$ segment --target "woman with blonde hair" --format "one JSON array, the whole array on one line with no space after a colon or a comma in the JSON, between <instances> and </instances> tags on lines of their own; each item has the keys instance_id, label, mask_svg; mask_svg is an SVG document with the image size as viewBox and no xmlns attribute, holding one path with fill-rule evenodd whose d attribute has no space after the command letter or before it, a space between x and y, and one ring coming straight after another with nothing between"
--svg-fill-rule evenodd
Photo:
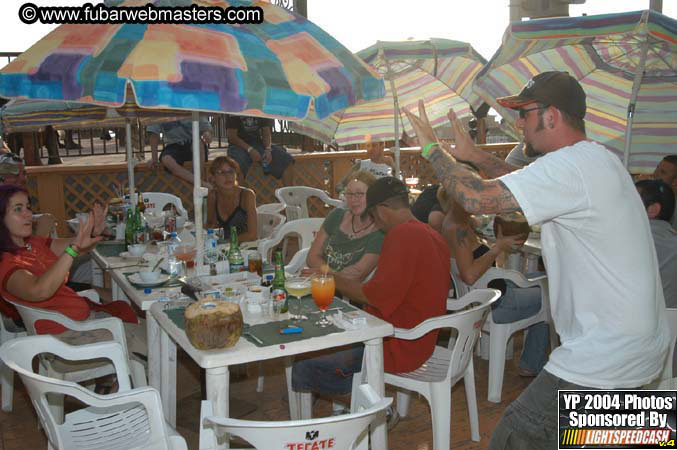
<instances>
[{"instance_id":1,"label":"woman with blonde hair","mask_svg":"<svg viewBox=\"0 0 677 450\"><path fill-rule=\"evenodd\" d=\"M225 237L229 238L231 226L236 226L239 242L257 240L257 227L256 196L253 190L239 186L238 178L241 174L238 162L227 156L219 156L210 164L209 173L214 189L210 189L207 199L207 221L205 225L208 228L223 228Z\"/></svg>"},{"instance_id":2,"label":"woman with blonde hair","mask_svg":"<svg viewBox=\"0 0 677 450\"><path fill-rule=\"evenodd\" d=\"M496 261L500 255L522 245L527 237L527 233L504 237L501 225L496 228L496 242L490 247L484 244L475 231L472 217L454 199L443 192L439 197L442 202L446 202L448 210L443 223L443 235L448 241L452 257L456 260L461 279L466 285L473 285ZM531 317L541 309L541 293L539 287L520 288L510 281L499 279L491 282L489 286L500 290L502 294L501 298L492 305L492 316L495 323L509 323ZM519 365L519 375L527 377L537 376L547 361L547 349L549 338L549 328L547 323L542 322L529 326Z\"/></svg>"},{"instance_id":3,"label":"woman with blonde hair","mask_svg":"<svg viewBox=\"0 0 677 450\"><path fill-rule=\"evenodd\" d=\"M332 271L363 281L373 270L376 266L385 234L375 224L373 218L366 213L366 194L368 187L377 180L372 174L364 171L357 171L346 184L345 196L347 208L337 208L330 212L316 236L312 244L307 257L306 263L309 268L304 273L319 271L322 266L327 264Z\"/></svg>"}]
</instances>

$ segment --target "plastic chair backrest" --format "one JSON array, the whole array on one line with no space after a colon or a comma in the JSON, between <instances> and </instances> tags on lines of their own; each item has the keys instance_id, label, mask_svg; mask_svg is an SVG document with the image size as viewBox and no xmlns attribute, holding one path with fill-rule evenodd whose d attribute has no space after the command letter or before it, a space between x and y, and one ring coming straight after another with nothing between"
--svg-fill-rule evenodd
<instances>
[{"instance_id":1,"label":"plastic chair backrest","mask_svg":"<svg viewBox=\"0 0 677 450\"><path fill-rule=\"evenodd\" d=\"M188 214L183 206L180 198L172 194L160 192L145 192L142 193L146 206L146 210L159 216L162 212L164 207L168 204L174 205L179 215L187 218Z\"/></svg>"},{"instance_id":2,"label":"plastic chair backrest","mask_svg":"<svg viewBox=\"0 0 677 450\"><path fill-rule=\"evenodd\" d=\"M266 239L271 237L274 233L281 225L285 223L286 217L278 213L257 212L257 235L258 239Z\"/></svg>"},{"instance_id":3,"label":"plastic chair backrest","mask_svg":"<svg viewBox=\"0 0 677 450\"><path fill-rule=\"evenodd\" d=\"M291 186L276 189L275 195L278 200L285 205L287 220L289 221L306 218L310 217L308 206L308 198L312 197L316 197L326 204L331 206L338 207L344 206L343 201L336 199L332 199L325 191L315 188L303 186Z\"/></svg>"},{"instance_id":4,"label":"plastic chair backrest","mask_svg":"<svg viewBox=\"0 0 677 450\"><path fill-rule=\"evenodd\" d=\"M287 222L280 226L274 234L270 238L259 241L258 248L264 262L271 261L270 253L273 248L281 242L285 237L295 235L300 237L299 249L308 248L311 246L316 234L321 228L324 218L307 218Z\"/></svg>"},{"instance_id":5,"label":"plastic chair backrest","mask_svg":"<svg viewBox=\"0 0 677 450\"><path fill-rule=\"evenodd\" d=\"M60 324L66 328L73 330L80 331L84 328L90 328L87 321L75 321L57 312L43 309L35 308L14 302L8 302L14 305L19 313L26 328L27 334L32 336L37 334L35 326L38 321L43 320L53 321ZM113 317L98 319L94 322L103 324L102 328L108 329L111 333L114 339L123 346L123 351L127 356L127 347L125 333L120 319Z\"/></svg>"},{"instance_id":6,"label":"plastic chair backrest","mask_svg":"<svg viewBox=\"0 0 677 450\"><path fill-rule=\"evenodd\" d=\"M309 247L303 248L296 252L289 262L285 267L285 272L292 274L298 274L306 265L307 256L309 251Z\"/></svg>"},{"instance_id":7,"label":"plastic chair backrest","mask_svg":"<svg viewBox=\"0 0 677 450\"><path fill-rule=\"evenodd\" d=\"M208 425L242 437L259 450L287 450L291 448L312 448L340 450L352 450L363 433L379 412L384 411L392 402L391 398L381 399L370 386L365 384L360 386L357 392L357 409L355 413L308 420L269 422L241 420L209 416L204 418L203 425ZM366 435L361 439L367 439Z\"/></svg>"},{"instance_id":8,"label":"plastic chair backrest","mask_svg":"<svg viewBox=\"0 0 677 450\"><path fill-rule=\"evenodd\" d=\"M257 213L269 213L278 214L285 210L285 205L282 203L271 203L267 204L259 205L256 208Z\"/></svg>"},{"instance_id":9,"label":"plastic chair backrest","mask_svg":"<svg viewBox=\"0 0 677 450\"><path fill-rule=\"evenodd\" d=\"M127 361L121 346L111 341L86 345L71 346L50 335L17 338L0 346L0 357L10 368L18 373L29 394L39 419L53 448L82 449L102 448L113 449L141 448L148 449L169 448L167 433L158 392L151 388L130 389ZM46 353L55 355L64 359L75 361L104 358L109 359L115 366L120 392L104 396L96 394L75 383L48 377L34 373L32 369L32 361L35 356ZM56 422L46 394L54 394L72 397L91 407L70 413L63 423Z\"/></svg>"},{"instance_id":10,"label":"plastic chair backrest","mask_svg":"<svg viewBox=\"0 0 677 450\"><path fill-rule=\"evenodd\" d=\"M493 289L475 289L458 299L447 301L447 309L456 312L428 319L411 329L395 329L395 338L411 340L416 339L434 330L445 328L451 328L456 329L458 333L455 339L450 339L448 348L452 353L447 378L464 373L472 354L473 348L481 330L482 325L488 314L490 305L500 297L500 291Z\"/></svg>"},{"instance_id":11,"label":"plastic chair backrest","mask_svg":"<svg viewBox=\"0 0 677 450\"><path fill-rule=\"evenodd\" d=\"M469 292L470 292L470 287L462 281L459 269L456 260L453 258L451 258L451 276L453 283L455 291L455 297L460 298Z\"/></svg>"}]
</instances>

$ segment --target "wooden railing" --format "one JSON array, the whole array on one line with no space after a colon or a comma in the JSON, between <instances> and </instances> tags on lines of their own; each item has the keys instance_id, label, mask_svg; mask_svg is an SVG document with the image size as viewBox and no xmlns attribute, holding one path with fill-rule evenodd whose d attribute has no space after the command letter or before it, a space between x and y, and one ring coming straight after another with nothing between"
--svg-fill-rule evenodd
<instances>
[{"instance_id":1,"label":"wooden railing","mask_svg":"<svg viewBox=\"0 0 677 450\"><path fill-rule=\"evenodd\" d=\"M74 217L76 212L88 211L95 200L106 201L114 197L116 184L127 184L127 165L122 163L101 165L63 166L59 165L28 167L28 186L34 210L53 214L59 221L58 231L60 235L70 235L65 219ZM356 159L363 159L367 153L363 150L358 151L311 153L295 155L295 184L319 188L336 197L336 185L348 171ZM163 169L151 170L143 163L135 168L136 187L143 192L167 192L179 196L192 216L192 185L176 178ZM429 164L419 156L419 150L405 149L401 151L401 172L406 177L417 176L420 186L435 183L435 177ZM272 177L263 175L259 165L254 165L244 183L255 190L258 204L275 202L274 190L282 186L280 182ZM515 144L491 144L482 146L485 150L503 158ZM325 216L327 211L323 205L311 202L310 207L312 216Z\"/></svg>"}]
</instances>

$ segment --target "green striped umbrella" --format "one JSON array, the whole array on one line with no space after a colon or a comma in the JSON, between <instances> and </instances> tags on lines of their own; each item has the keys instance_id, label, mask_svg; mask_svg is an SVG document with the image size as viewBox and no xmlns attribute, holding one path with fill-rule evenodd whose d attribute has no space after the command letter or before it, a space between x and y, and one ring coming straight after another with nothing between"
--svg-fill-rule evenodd
<instances>
[{"instance_id":1,"label":"green striped umbrella","mask_svg":"<svg viewBox=\"0 0 677 450\"><path fill-rule=\"evenodd\" d=\"M306 120L289 124L293 130L328 143L343 146L367 142L367 134L373 141L398 141L402 129L412 136L414 132L402 109L407 108L416 111L419 98L424 100L430 120L435 127L448 124L446 113L452 108L460 117L468 117L484 102L472 90L472 80L485 64L485 60L467 43L443 39L433 39L424 41L380 42L356 54L382 74L386 82L386 96L381 99L373 100L349 107L320 120L311 112ZM396 163L398 154L396 149Z\"/></svg>"},{"instance_id":2,"label":"green striped umbrella","mask_svg":"<svg viewBox=\"0 0 677 450\"><path fill-rule=\"evenodd\" d=\"M566 71L578 79L587 95L587 112L585 118L588 137L603 144L620 157L631 171L651 171L666 154L674 153L677 146L677 21L654 11L639 11L618 14L534 20L512 23L504 34L502 46L476 78L473 85L476 92L514 126L518 112L501 107L496 103L495 98L517 93L535 74L553 70Z\"/></svg>"}]
</instances>

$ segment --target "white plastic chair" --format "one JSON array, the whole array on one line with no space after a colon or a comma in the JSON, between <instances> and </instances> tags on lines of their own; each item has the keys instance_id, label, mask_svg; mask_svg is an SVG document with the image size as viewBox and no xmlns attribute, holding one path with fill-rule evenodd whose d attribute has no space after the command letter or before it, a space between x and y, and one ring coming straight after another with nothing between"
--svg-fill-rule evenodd
<instances>
[{"instance_id":1,"label":"white plastic chair","mask_svg":"<svg viewBox=\"0 0 677 450\"><path fill-rule=\"evenodd\" d=\"M315 188L303 186L291 186L276 189L275 195L278 200L285 205L287 220L291 221L310 217L308 207L308 198L312 197L316 197L326 204L336 207L340 207L344 206L344 202L340 200L331 198L325 191Z\"/></svg>"},{"instance_id":2,"label":"white plastic chair","mask_svg":"<svg viewBox=\"0 0 677 450\"><path fill-rule=\"evenodd\" d=\"M366 432L370 423L392 403L392 398L380 398L370 385L365 384L356 389L355 396L356 412L349 414L309 420L296 420L273 422L239 420L213 416L212 402L202 401L200 428L200 450L217 450L217 434L230 433L241 437L260 450L288 450L291 444L299 444L298 448L330 448L334 450L368 449L368 437Z\"/></svg>"},{"instance_id":3,"label":"white plastic chair","mask_svg":"<svg viewBox=\"0 0 677 450\"><path fill-rule=\"evenodd\" d=\"M306 262L308 253L311 248L307 247L301 249L296 252L289 262L285 267L286 272L294 275L299 274L302 269L306 267Z\"/></svg>"},{"instance_id":4,"label":"white plastic chair","mask_svg":"<svg viewBox=\"0 0 677 450\"><path fill-rule=\"evenodd\" d=\"M278 214L285 210L285 205L282 203L270 203L268 204L258 205L256 208L257 213L267 213Z\"/></svg>"},{"instance_id":5,"label":"white plastic chair","mask_svg":"<svg viewBox=\"0 0 677 450\"><path fill-rule=\"evenodd\" d=\"M270 254L271 250L286 238L295 235L299 237L299 249L308 248L311 246L316 234L320 229L325 218L305 218L286 222L280 227L276 231L270 238L259 241L258 249L262 256L263 262L271 261Z\"/></svg>"},{"instance_id":6,"label":"white plastic chair","mask_svg":"<svg viewBox=\"0 0 677 450\"><path fill-rule=\"evenodd\" d=\"M185 440L165 423L159 393L151 387L131 389L129 378L130 374L125 350L120 344L110 341L73 347L49 335L18 338L0 346L0 358L13 370L19 374L28 392L41 424L47 435L49 449L83 450L88 449L171 449L180 450L187 449ZM98 395L75 383L34 373L32 369L32 358L43 353L54 354L61 358L75 361L105 358L111 361L118 379L119 392L107 395ZM87 406L67 414L62 422L54 413L47 398L54 395L73 397Z\"/></svg>"},{"instance_id":7,"label":"white plastic chair","mask_svg":"<svg viewBox=\"0 0 677 450\"><path fill-rule=\"evenodd\" d=\"M511 281L521 288L525 288L537 286L541 288L541 308L538 313L530 317L510 323L499 324L494 322L492 314L487 318L481 331L489 333L489 361L488 400L495 403L501 403L502 387L508 341L515 332L526 329L532 325L541 322L547 322L552 325L549 306L549 298L547 276L543 275L529 280L521 273L517 271L492 267L471 286L466 285L461 278L456 262L452 257L451 264L451 275L459 296L476 289L485 289L491 281L497 279L505 279ZM556 346L556 334L551 326L550 334L552 349Z\"/></svg>"},{"instance_id":8,"label":"white plastic chair","mask_svg":"<svg viewBox=\"0 0 677 450\"><path fill-rule=\"evenodd\" d=\"M144 192L142 193L147 212L151 212L157 216L159 216L162 212L164 207L168 204L174 205L177 211L178 215L188 218L188 213L183 206L180 198L172 194L161 192Z\"/></svg>"},{"instance_id":9,"label":"white plastic chair","mask_svg":"<svg viewBox=\"0 0 677 450\"><path fill-rule=\"evenodd\" d=\"M108 330L112 336L112 340L121 346L131 371L132 380L135 387L142 387L147 385L144 367L140 362L129 359L124 328L121 320L115 317L111 317L82 321L75 321L57 312L35 308L9 301L16 307L24 323L29 336L37 335L35 323L40 320L47 320L55 322L70 330L77 331L86 331L102 329ZM57 378L76 383L88 381L115 373L115 367L104 359L98 359L85 364L81 363L77 364L59 359L47 358L41 358L40 372L49 377ZM63 417L63 397L56 397L50 400L56 417ZM76 358L80 360L87 358Z\"/></svg>"},{"instance_id":10,"label":"white plastic chair","mask_svg":"<svg viewBox=\"0 0 677 450\"><path fill-rule=\"evenodd\" d=\"M446 328L458 330L455 339L450 339L447 347L436 346L432 356L420 367L412 372L393 374L385 373L385 383L423 395L430 405L432 418L433 446L434 450L448 450L450 446L451 394L452 387L462 378L464 380L472 440L480 441L479 422L475 388L473 357L473 350L480 332L480 323L485 319L489 312L490 305L500 297L500 291L493 289L477 289L458 299L447 300L447 309L458 312L428 319L412 329L395 328L394 337L398 339L415 340L434 330ZM397 407L399 415L406 418L409 402L409 392L397 391ZM353 375L353 388L362 381L363 373Z\"/></svg>"},{"instance_id":11,"label":"white plastic chair","mask_svg":"<svg viewBox=\"0 0 677 450\"><path fill-rule=\"evenodd\" d=\"M257 212L257 235L258 239L269 239L279 227L286 222L286 217L278 213Z\"/></svg>"},{"instance_id":12,"label":"white plastic chair","mask_svg":"<svg viewBox=\"0 0 677 450\"><path fill-rule=\"evenodd\" d=\"M3 412L12 412L13 406L14 374L10 368L0 361L0 378L2 401L1 399ZM0 345L17 338L27 336L26 330L17 326L10 318L0 314Z\"/></svg>"}]
</instances>

